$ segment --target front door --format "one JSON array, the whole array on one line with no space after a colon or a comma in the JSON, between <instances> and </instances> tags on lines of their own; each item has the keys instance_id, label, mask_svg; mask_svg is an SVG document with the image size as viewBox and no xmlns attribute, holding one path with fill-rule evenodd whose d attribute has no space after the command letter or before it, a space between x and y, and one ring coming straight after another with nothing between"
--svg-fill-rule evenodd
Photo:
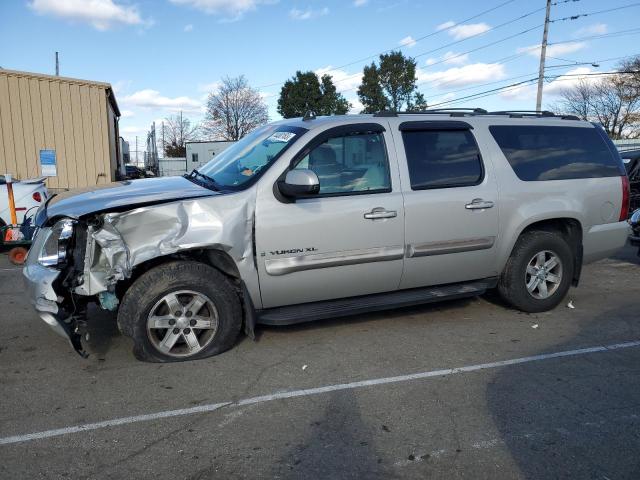
<instances>
[{"instance_id":1,"label":"front door","mask_svg":"<svg viewBox=\"0 0 640 480\"><path fill-rule=\"evenodd\" d=\"M400 288L410 288L445 284L484 278L497 275L498 193L495 177L488 158L482 156L474 131L469 124L459 121L428 121L404 122L394 119L398 124L399 156L405 155L406 162L402 162L401 175L404 187L406 227L405 234L407 253L404 272Z\"/></svg>"},{"instance_id":2,"label":"front door","mask_svg":"<svg viewBox=\"0 0 640 480\"><path fill-rule=\"evenodd\" d=\"M404 250L404 212L396 158L391 137L384 123L361 123L331 128L322 132L295 157L291 168L312 169L320 180L320 191L317 195L287 203L277 199L272 188L261 188L258 192L256 211L256 247L261 295L264 308L318 301L396 290L402 274Z\"/></svg>"}]
</instances>

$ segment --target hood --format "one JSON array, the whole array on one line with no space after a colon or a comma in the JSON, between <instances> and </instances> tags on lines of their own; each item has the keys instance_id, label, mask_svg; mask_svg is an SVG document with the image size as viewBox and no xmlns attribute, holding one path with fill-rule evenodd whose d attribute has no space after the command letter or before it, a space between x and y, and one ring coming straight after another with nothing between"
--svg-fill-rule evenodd
<instances>
[{"instance_id":1,"label":"hood","mask_svg":"<svg viewBox=\"0 0 640 480\"><path fill-rule=\"evenodd\" d=\"M37 212L36 225L42 226L51 218L64 216L74 218L78 218L91 213L121 209L125 207L131 209L145 205L168 202L178 200L218 195L219 193L200 186L182 177L160 177L144 179L123 181L103 185L72 190L54 196Z\"/></svg>"}]
</instances>

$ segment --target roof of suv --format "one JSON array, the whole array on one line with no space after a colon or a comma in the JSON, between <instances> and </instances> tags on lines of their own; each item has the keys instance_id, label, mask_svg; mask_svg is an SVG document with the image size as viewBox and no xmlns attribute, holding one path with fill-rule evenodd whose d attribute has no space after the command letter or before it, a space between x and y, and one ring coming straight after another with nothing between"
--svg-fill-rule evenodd
<instances>
[{"instance_id":1,"label":"roof of suv","mask_svg":"<svg viewBox=\"0 0 640 480\"><path fill-rule=\"evenodd\" d=\"M377 114L365 114L322 116L315 117L311 115L281 120L274 123L305 128L310 130L329 125L337 126L354 122L370 121L380 119L398 118L407 121L431 121L454 120L463 121L472 125L489 123L494 124L519 124L524 122L537 124L574 126L589 127L593 128L592 124L570 115L556 115L550 112L526 112L512 111L489 112L466 109L462 111L456 110L427 110L423 112L409 113L382 112Z\"/></svg>"}]
</instances>

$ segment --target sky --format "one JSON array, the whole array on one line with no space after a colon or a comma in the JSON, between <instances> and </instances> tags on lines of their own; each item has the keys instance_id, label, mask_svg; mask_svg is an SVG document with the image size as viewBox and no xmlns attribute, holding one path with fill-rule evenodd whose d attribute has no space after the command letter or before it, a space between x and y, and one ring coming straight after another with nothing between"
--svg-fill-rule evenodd
<instances>
[{"instance_id":1,"label":"sky","mask_svg":"<svg viewBox=\"0 0 640 480\"><path fill-rule=\"evenodd\" d=\"M375 60L380 52L398 49L417 61L418 87L432 107L473 106L492 110L535 109L535 84L524 84L489 92L537 77L546 0L427 1L381 0L0 0L0 68L54 74L54 51L60 52L60 75L111 83L122 114L119 133L134 146L136 136L142 145L151 124L180 111L195 123L203 119L207 96L225 76L245 75L251 86L259 90L269 108L270 120L278 120L277 99L282 83L301 69L331 74L338 89L352 105L351 113L358 113L362 107L356 95L363 67ZM555 103L561 90L577 82L583 74L613 71L623 57L640 54L639 2L628 0L554 0L550 19L546 77L543 106ZM486 91L488 95L473 99L464 97Z\"/></svg>"}]
</instances>

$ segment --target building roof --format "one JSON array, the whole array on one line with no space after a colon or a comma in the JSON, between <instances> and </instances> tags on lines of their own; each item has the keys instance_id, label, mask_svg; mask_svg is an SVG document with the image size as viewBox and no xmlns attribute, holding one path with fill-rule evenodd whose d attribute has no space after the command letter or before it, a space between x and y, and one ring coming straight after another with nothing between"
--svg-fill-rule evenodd
<instances>
[{"instance_id":1,"label":"building roof","mask_svg":"<svg viewBox=\"0 0 640 480\"><path fill-rule=\"evenodd\" d=\"M106 89L107 97L116 115L120 118L121 114L112 87L110 83L66 77L29 72L4 69L0 68L0 75L12 76L16 77L29 78L59 82L69 83L84 86L94 86Z\"/></svg>"}]
</instances>

